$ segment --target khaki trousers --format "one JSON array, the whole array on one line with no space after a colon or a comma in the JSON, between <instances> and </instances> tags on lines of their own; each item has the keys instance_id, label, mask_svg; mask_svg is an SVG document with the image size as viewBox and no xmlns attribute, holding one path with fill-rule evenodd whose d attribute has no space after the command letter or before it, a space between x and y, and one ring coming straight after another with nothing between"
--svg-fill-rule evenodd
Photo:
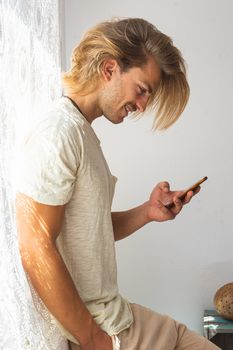
<instances>
[{"instance_id":1,"label":"khaki trousers","mask_svg":"<svg viewBox=\"0 0 233 350\"><path fill-rule=\"evenodd\" d=\"M218 350L219 348L205 338L190 330L184 325L175 321L171 318L169 316L161 315L149 309L136 304L131 304L134 320L133 324L127 329L121 332L118 336L121 342L121 350ZM70 348L73 350L78 350L80 347L72 343Z\"/></svg>"}]
</instances>

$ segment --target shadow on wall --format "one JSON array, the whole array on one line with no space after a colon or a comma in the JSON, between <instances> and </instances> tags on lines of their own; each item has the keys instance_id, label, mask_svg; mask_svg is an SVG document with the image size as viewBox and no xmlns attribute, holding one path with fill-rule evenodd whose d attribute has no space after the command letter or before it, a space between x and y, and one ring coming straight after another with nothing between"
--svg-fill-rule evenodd
<instances>
[{"instance_id":1,"label":"shadow on wall","mask_svg":"<svg viewBox=\"0 0 233 350\"><path fill-rule=\"evenodd\" d=\"M218 262L216 262L212 264L203 265L200 272L200 282L204 289L201 294L206 298L208 296L212 296L211 300L205 300L204 298L203 302L206 302L205 308L212 307L213 307L213 302L214 296L217 290L218 289L224 285L228 283L233 282L232 268L233 264L233 259L232 261ZM232 275L232 279L230 281L229 278L230 275Z\"/></svg>"}]
</instances>

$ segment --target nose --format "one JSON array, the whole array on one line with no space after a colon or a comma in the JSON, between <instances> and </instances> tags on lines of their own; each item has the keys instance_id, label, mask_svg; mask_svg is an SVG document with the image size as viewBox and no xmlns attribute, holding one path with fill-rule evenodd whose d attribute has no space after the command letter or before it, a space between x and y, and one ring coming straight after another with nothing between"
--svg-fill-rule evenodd
<instances>
[{"instance_id":1,"label":"nose","mask_svg":"<svg viewBox=\"0 0 233 350\"><path fill-rule=\"evenodd\" d=\"M137 98L136 103L136 107L138 111L139 109L139 112L144 112L146 108L149 98L148 96L141 96Z\"/></svg>"}]
</instances>

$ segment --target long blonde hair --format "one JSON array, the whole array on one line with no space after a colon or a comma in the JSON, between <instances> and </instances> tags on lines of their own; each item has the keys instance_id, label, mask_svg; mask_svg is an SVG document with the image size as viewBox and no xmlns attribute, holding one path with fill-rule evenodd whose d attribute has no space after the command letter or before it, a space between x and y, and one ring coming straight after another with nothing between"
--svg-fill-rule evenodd
<instances>
[{"instance_id":1,"label":"long blonde hair","mask_svg":"<svg viewBox=\"0 0 233 350\"><path fill-rule=\"evenodd\" d=\"M159 31L155 26L143 19L137 18L129 18L119 20L117 19L100 23L96 26L88 31L77 47L73 50L70 70L66 72L62 75L64 91L81 95L87 95L96 89L100 81L101 71L102 65L106 58L110 57L116 59L121 68L122 73L133 67L142 67L147 61L149 56L153 57L158 64L161 70L161 80L157 91L151 95L148 104L148 108L156 110L156 114L153 127L156 129L166 129L176 121L183 111L187 103L189 96L189 86L186 77L186 70L184 60L180 52L173 44L171 38Z\"/></svg>"}]
</instances>

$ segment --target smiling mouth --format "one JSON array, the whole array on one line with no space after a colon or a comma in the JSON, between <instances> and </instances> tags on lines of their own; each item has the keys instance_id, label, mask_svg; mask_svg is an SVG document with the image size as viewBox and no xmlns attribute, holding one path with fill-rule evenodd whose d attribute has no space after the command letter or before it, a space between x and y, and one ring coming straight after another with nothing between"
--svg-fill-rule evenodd
<instances>
[{"instance_id":1,"label":"smiling mouth","mask_svg":"<svg viewBox=\"0 0 233 350\"><path fill-rule=\"evenodd\" d=\"M125 115L128 116L128 114L134 112L135 110L135 108L132 108L134 107L129 104L126 104L124 108L127 114Z\"/></svg>"}]
</instances>

